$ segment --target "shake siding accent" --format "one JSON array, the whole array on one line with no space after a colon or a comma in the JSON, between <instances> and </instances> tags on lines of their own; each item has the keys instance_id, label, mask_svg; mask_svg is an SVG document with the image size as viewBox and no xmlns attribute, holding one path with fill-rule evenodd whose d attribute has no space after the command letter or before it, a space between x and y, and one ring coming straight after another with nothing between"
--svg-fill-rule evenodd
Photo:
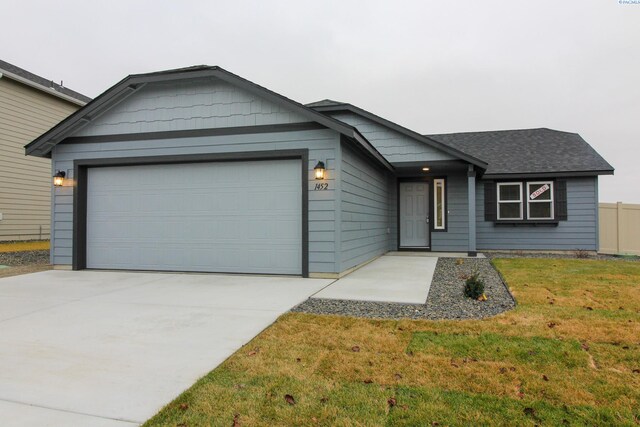
<instances>
[{"instance_id":1,"label":"shake siding accent","mask_svg":"<svg viewBox=\"0 0 640 427\"><path fill-rule=\"evenodd\" d=\"M467 252L468 248L468 196L467 198L468 185L466 173L447 175L446 178L447 216L447 231L443 232L431 232L431 247L432 251L454 251ZM430 193L430 204L433 204L433 195Z\"/></svg>"},{"instance_id":2,"label":"shake siding accent","mask_svg":"<svg viewBox=\"0 0 640 427\"><path fill-rule=\"evenodd\" d=\"M491 222L484 221L484 197L483 182L479 181L477 185L477 244L478 250L497 250L501 249L516 250L573 250L577 249L592 250L597 250L597 236L598 232L597 213L597 178L593 177L586 178L567 178L567 198L568 220L559 222L558 226L496 226Z\"/></svg>"},{"instance_id":3,"label":"shake siding accent","mask_svg":"<svg viewBox=\"0 0 640 427\"><path fill-rule=\"evenodd\" d=\"M50 232L51 213L50 209L52 172L50 160L36 157L25 157L24 146L79 108L78 106L4 77L0 81L0 183L0 211L3 215L0 225L0 241L17 240L48 239Z\"/></svg>"},{"instance_id":4,"label":"shake siding accent","mask_svg":"<svg viewBox=\"0 0 640 427\"><path fill-rule=\"evenodd\" d=\"M341 179L341 236L340 267L343 271L355 266L389 250L390 235L386 232L389 226L390 206L390 199L389 188L390 178L386 171L378 167L348 146L342 143Z\"/></svg>"},{"instance_id":5,"label":"shake siding accent","mask_svg":"<svg viewBox=\"0 0 640 427\"><path fill-rule=\"evenodd\" d=\"M231 152L309 149L308 173L309 195L309 272L337 272L335 235L336 212L337 208L335 200L336 153L339 148L340 135L331 129L240 135L153 140L93 143L61 143L54 148L55 169L71 170L75 159L128 157L223 153ZM52 243L54 264L71 264L73 195L71 187L57 187L54 191L55 236ZM327 168L329 189L324 191L313 191L315 184L313 169L318 160L324 161ZM265 188L270 184L265 181ZM123 133L116 129L115 133Z\"/></svg>"},{"instance_id":6,"label":"shake siding accent","mask_svg":"<svg viewBox=\"0 0 640 427\"><path fill-rule=\"evenodd\" d=\"M370 120L350 112L335 112L330 115L335 118L356 127L390 163L401 162L430 161L443 160L453 160L457 159L448 154L438 150Z\"/></svg>"},{"instance_id":7,"label":"shake siding accent","mask_svg":"<svg viewBox=\"0 0 640 427\"><path fill-rule=\"evenodd\" d=\"M287 110L282 107L220 80L210 78L175 82L149 84L96 119L89 125L79 130L74 136L86 136L181 130L296 123L309 121L302 116Z\"/></svg>"}]
</instances>

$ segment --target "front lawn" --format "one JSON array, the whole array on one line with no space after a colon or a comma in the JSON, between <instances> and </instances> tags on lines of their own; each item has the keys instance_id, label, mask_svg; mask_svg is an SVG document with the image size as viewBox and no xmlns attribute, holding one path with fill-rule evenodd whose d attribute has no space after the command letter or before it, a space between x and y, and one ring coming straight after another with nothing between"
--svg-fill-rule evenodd
<instances>
[{"instance_id":1,"label":"front lawn","mask_svg":"<svg viewBox=\"0 0 640 427\"><path fill-rule=\"evenodd\" d=\"M399 425L636 425L640 424L640 262L521 258L495 260L496 265L503 274L519 304L515 310L490 319L469 321L384 321L302 314L287 314L147 422L146 426L195 426L360 425L364 426Z\"/></svg>"}]
</instances>

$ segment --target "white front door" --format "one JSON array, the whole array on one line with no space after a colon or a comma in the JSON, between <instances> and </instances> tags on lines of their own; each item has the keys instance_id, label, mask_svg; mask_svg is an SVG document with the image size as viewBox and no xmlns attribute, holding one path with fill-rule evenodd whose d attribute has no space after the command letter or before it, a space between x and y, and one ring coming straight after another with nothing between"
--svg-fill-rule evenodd
<instances>
[{"instance_id":1,"label":"white front door","mask_svg":"<svg viewBox=\"0 0 640 427\"><path fill-rule=\"evenodd\" d=\"M400 247L407 248L422 248L429 247L429 211L428 207L429 195L429 185L425 182L404 182L400 184Z\"/></svg>"}]
</instances>

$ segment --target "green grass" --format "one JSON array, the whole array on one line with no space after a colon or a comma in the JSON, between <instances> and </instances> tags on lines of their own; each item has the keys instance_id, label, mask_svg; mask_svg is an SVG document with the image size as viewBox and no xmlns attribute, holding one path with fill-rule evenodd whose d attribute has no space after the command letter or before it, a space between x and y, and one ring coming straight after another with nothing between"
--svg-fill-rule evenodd
<instances>
[{"instance_id":1,"label":"green grass","mask_svg":"<svg viewBox=\"0 0 640 427\"><path fill-rule=\"evenodd\" d=\"M495 261L519 303L516 309L490 319L467 321L385 321L288 313L147 422L146 426L213 425L273 426L301 425L353 426L495 425L640 425L640 262L544 259L503 259ZM292 395L296 404L287 403L285 395Z\"/></svg>"},{"instance_id":2,"label":"green grass","mask_svg":"<svg viewBox=\"0 0 640 427\"><path fill-rule=\"evenodd\" d=\"M588 357L577 340L560 340L548 338L536 337L523 338L519 337L509 337L491 333L483 333L478 335L462 334L450 334L434 332L415 332L408 348L408 352L420 352L444 357L473 359L486 361L507 362L515 364L525 364L538 367L542 366L555 365L568 369L587 366Z\"/></svg>"},{"instance_id":3,"label":"green grass","mask_svg":"<svg viewBox=\"0 0 640 427\"><path fill-rule=\"evenodd\" d=\"M429 425L434 421L441 425L461 426L478 425L501 425L505 426L546 425L552 426L571 425L635 425L630 412L622 413L611 409L586 406L563 407L551 405L543 401L518 401L511 399L479 394L473 395L466 393L428 389L401 388L398 393L400 405L393 408L386 425L401 426L416 426Z\"/></svg>"}]
</instances>

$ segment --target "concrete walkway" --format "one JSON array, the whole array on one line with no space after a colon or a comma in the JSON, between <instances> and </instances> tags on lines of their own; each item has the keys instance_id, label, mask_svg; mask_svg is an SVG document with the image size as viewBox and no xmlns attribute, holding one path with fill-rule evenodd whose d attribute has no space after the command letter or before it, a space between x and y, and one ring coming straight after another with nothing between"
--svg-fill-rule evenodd
<instances>
[{"instance_id":1,"label":"concrete walkway","mask_svg":"<svg viewBox=\"0 0 640 427\"><path fill-rule=\"evenodd\" d=\"M437 257L413 256L409 255L403 256L397 256L392 253L379 258L333 283L313 296L315 298L406 303L424 304L426 301L437 262Z\"/></svg>"},{"instance_id":2,"label":"concrete walkway","mask_svg":"<svg viewBox=\"0 0 640 427\"><path fill-rule=\"evenodd\" d=\"M281 314L327 285L332 280L209 274L168 274L84 271L48 271L0 279L0 426L130 426L142 423L202 376L214 368L274 321Z\"/></svg>"}]
</instances>

